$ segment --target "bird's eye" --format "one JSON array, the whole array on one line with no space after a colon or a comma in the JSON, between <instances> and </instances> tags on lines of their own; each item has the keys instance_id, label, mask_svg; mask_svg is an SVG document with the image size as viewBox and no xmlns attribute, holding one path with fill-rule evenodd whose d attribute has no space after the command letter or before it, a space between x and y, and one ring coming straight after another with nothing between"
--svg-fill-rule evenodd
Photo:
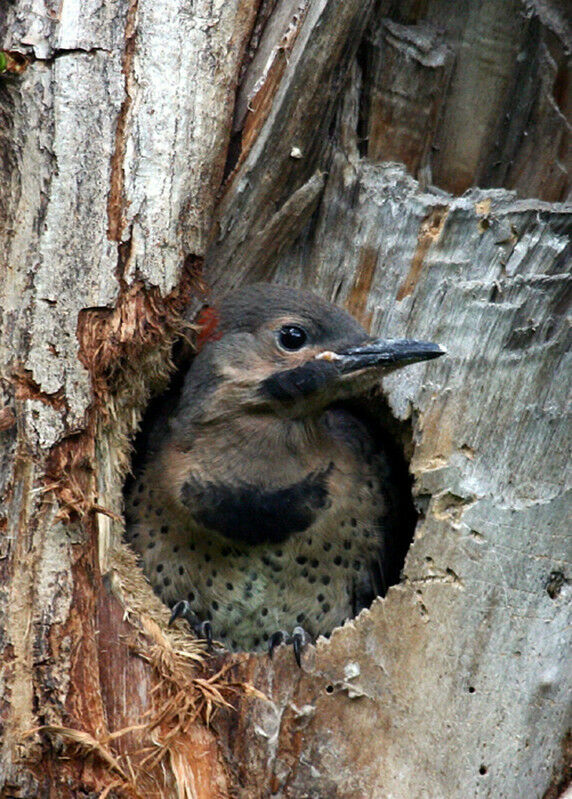
<instances>
[{"instance_id":1,"label":"bird's eye","mask_svg":"<svg viewBox=\"0 0 572 799\"><path fill-rule=\"evenodd\" d=\"M284 325L280 330L278 336L278 340L281 346L286 350L293 351L301 349L307 341L307 333L302 327L295 325Z\"/></svg>"}]
</instances>

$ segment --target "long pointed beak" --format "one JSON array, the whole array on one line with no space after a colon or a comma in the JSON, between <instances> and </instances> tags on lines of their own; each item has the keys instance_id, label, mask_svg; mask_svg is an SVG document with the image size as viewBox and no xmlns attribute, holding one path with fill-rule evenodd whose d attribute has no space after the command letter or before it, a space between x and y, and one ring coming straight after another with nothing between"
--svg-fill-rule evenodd
<instances>
[{"instance_id":1,"label":"long pointed beak","mask_svg":"<svg viewBox=\"0 0 572 799\"><path fill-rule=\"evenodd\" d=\"M446 354L445 350L436 344L429 342L405 339L376 339L359 346L355 346L339 352L323 352L318 355L317 359L333 362L341 373L345 374L375 367L397 368L408 364L436 358Z\"/></svg>"},{"instance_id":2,"label":"long pointed beak","mask_svg":"<svg viewBox=\"0 0 572 799\"><path fill-rule=\"evenodd\" d=\"M372 339L361 344L336 351L327 350L320 352L310 360L292 369L279 370L261 382L258 393L266 399L289 403L314 396L319 403L359 394L373 385L381 376L405 365L439 357L446 351L434 343L412 340L396 340Z\"/></svg>"}]
</instances>

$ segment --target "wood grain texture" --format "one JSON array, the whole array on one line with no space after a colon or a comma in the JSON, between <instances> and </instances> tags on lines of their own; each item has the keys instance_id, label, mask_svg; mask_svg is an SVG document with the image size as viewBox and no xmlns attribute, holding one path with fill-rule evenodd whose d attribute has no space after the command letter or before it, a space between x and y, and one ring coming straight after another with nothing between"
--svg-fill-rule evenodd
<instances>
[{"instance_id":1,"label":"wood grain texture","mask_svg":"<svg viewBox=\"0 0 572 799\"><path fill-rule=\"evenodd\" d=\"M569 139L572 116L570 96L568 55L572 41L569 17L561 3L532 2L524 5L518 0L489 0L485 3L465 3L460 7L433 0L420 9L413 3L402 3L397 14L387 2L379 4L367 32L360 55L365 75L364 102L362 106L362 150L372 161L402 161L423 185L432 184L457 194L475 185L513 189L522 197L534 196L551 201L563 201L570 197L571 156Z\"/></svg>"},{"instance_id":2,"label":"wood grain texture","mask_svg":"<svg viewBox=\"0 0 572 799\"><path fill-rule=\"evenodd\" d=\"M570 586L566 580L555 593L549 590L553 576L570 574L569 514L570 364L568 326L571 208L519 200L504 191L474 191L460 198L420 189L401 167L362 165L349 188L345 175L331 171L326 196L312 240L299 245L311 263L301 266L294 252L282 261L276 276L298 286L310 271L320 292L351 302L353 280L365 250L379 253L367 303L373 334L419 337L437 341L448 349L448 357L386 378L383 385L396 417L410 420L415 450L411 464L417 500L423 511L400 585L390 588L388 595L306 655L302 675L292 674L291 652L284 652L270 684L262 673L255 684L270 695L271 705L252 707L239 751L265 747L268 779L280 796L296 797L304 790L327 796L334 786L341 797L478 796L541 796L549 783L569 721L566 701L571 687L566 653L570 646ZM399 298L435 208L447 209L438 232L424 251L410 292ZM263 796L251 782L243 796ZM354 231L352 249L346 248L346 230Z\"/></svg>"},{"instance_id":3,"label":"wood grain texture","mask_svg":"<svg viewBox=\"0 0 572 799\"><path fill-rule=\"evenodd\" d=\"M448 70L461 69L466 50L456 50L464 36L476 36L462 12L448 19L457 38L436 31L436 3L427 13L426 28L389 21L376 29L383 44L379 76L388 83L387 96L379 98L374 121L395 149L362 139L364 98L372 98L372 74L362 55L350 66L329 142L316 161L326 178L317 208L302 231L293 223L290 245L267 262L275 281L312 289L358 313L374 335L420 337L444 344L449 357L387 378L384 387L395 416L412 425L414 490L421 517L400 584L356 620L307 653L302 676L294 671L291 652L280 653L270 674L262 660L251 660L247 673L270 701L244 703L237 718L222 720L219 727L244 797L275 796L411 797L543 795L551 783L557 785L563 764L570 684L565 655L569 648L570 546L567 537L569 506L569 336L566 318L570 301L570 240L572 207L525 197L544 194L536 178L551 158L543 157L530 182L503 175L504 185L515 185L523 198L499 189L474 189L459 197L427 184L453 185L442 169L455 169L453 155L444 161L433 146L441 135L451 144L466 134L477 157L457 156L466 171L461 191L484 175L483 155L495 134L483 115L478 127L445 110L453 85ZM253 237L222 229L207 259L208 281L222 287L256 275ZM251 161L247 194L277 196L285 187L283 171L265 171L269 160L260 154L259 166ZM220 213L245 215L240 225L254 224L241 182L228 190ZM405 94L413 101L402 122L402 144L382 115ZM489 120L498 119L504 90L494 70L480 73L495 97ZM466 114L481 83L471 72L456 84ZM420 176L419 184L401 167L375 162L389 156L401 159ZM490 44L505 65L504 87L518 60ZM490 35L503 38L519 21L506 10L505 22ZM278 112L267 122L269 139L287 123ZM401 58L388 74L390 34ZM424 97L439 105L419 110ZM517 121L505 141L516 142Z\"/></svg>"}]
</instances>

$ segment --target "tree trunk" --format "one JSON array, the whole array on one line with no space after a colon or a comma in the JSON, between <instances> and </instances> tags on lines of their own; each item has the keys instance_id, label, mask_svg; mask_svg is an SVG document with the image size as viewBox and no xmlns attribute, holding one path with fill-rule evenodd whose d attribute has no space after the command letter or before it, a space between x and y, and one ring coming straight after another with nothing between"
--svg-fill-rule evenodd
<instances>
[{"instance_id":1,"label":"tree trunk","mask_svg":"<svg viewBox=\"0 0 572 799\"><path fill-rule=\"evenodd\" d=\"M566 321L569 295L570 233L570 31L562 0L399 3L368 0L285 0L64 2L60 6L18 0L0 5L2 292L0 362L0 527L1 797L151 796L212 797L558 797L570 778L569 706L570 582L567 534L569 357ZM219 291L256 278L308 287L346 307L374 334L426 338L447 347L448 356L384 380L391 425L408 458L419 518L400 581L357 618L305 651L300 671L284 647L273 657L244 654L210 656L183 630L166 628L168 616L123 542L122 487L129 468L131 442L149 398L167 385L173 341L184 336L208 289Z\"/></svg>"}]
</instances>

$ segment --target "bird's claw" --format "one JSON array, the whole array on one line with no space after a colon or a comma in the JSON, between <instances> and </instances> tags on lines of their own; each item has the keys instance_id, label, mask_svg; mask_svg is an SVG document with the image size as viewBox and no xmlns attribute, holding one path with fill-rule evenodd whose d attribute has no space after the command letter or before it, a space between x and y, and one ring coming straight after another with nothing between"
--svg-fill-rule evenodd
<instances>
[{"instance_id":1,"label":"bird's claw","mask_svg":"<svg viewBox=\"0 0 572 799\"><path fill-rule=\"evenodd\" d=\"M192 609L190 603L186 600L182 600L173 605L171 616L169 622L170 627L176 619L181 618L185 619L194 633L201 639L206 640L207 645L209 650L212 649L213 638L212 633L212 626L209 620L202 621Z\"/></svg>"},{"instance_id":2,"label":"bird's claw","mask_svg":"<svg viewBox=\"0 0 572 799\"><path fill-rule=\"evenodd\" d=\"M274 649L282 643L292 644L295 657L298 667L301 667L301 653L304 646L309 643L313 643L313 639L311 635L305 631L301 626L296 626L291 634L283 630L279 630L272 634L269 641L269 655L272 659Z\"/></svg>"}]
</instances>

